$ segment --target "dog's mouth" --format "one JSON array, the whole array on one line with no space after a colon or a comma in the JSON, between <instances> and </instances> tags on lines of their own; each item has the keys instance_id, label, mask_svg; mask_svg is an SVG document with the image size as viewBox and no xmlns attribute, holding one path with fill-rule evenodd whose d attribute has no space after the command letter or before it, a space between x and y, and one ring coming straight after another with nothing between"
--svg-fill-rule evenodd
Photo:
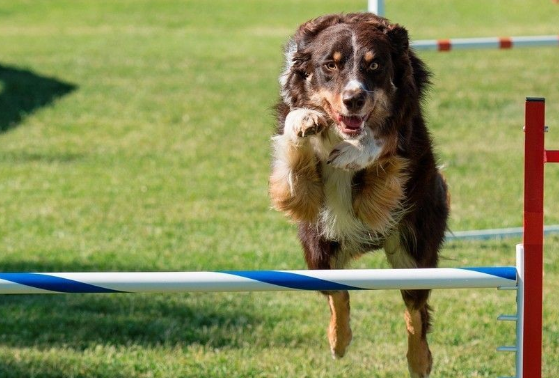
<instances>
[{"instance_id":1,"label":"dog's mouth","mask_svg":"<svg viewBox=\"0 0 559 378\"><path fill-rule=\"evenodd\" d=\"M354 115L344 115L337 113L336 116L336 120L341 131L345 134L351 135L352 136L359 135L362 131L364 129L364 125L367 118L366 116Z\"/></svg>"},{"instance_id":2,"label":"dog's mouth","mask_svg":"<svg viewBox=\"0 0 559 378\"><path fill-rule=\"evenodd\" d=\"M372 109L364 115L360 114L343 114L339 111L335 110L328 101L325 101L323 107L334 121L338 129L341 133L350 137L356 137L360 135L364 130L367 122L372 113Z\"/></svg>"}]
</instances>

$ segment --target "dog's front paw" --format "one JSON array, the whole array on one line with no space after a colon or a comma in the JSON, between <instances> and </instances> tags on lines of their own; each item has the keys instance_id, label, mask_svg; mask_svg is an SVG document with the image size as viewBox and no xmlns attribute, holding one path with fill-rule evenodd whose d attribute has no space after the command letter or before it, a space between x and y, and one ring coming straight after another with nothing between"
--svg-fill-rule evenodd
<instances>
[{"instance_id":1,"label":"dog's front paw","mask_svg":"<svg viewBox=\"0 0 559 378\"><path fill-rule=\"evenodd\" d=\"M319 111L303 108L299 109L296 109L289 112L285 120L284 133L289 136L292 141L296 142L303 138L320 133L328 125L324 115Z\"/></svg>"},{"instance_id":2,"label":"dog's front paw","mask_svg":"<svg viewBox=\"0 0 559 378\"><path fill-rule=\"evenodd\" d=\"M333 167L346 170L361 170L371 165L380 156L382 149L382 144L377 142L373 139L364 138L362 139L344 140L334 147L334 149L330 152L327 163Z\"/></svg>"},{"instance_id":3,"label":"dog's front paw","mask_svg":"<svg viewBox=\"0 0 559 378\"><path fill-rule=\"evenodd\" d=\"M373 160L366 152L364 148L360 145L359 141L343 141L336 146L331 152L326 163L333 167L348 170L357 170L362 169L369 165Z\"/></svg>"}]
</instances>

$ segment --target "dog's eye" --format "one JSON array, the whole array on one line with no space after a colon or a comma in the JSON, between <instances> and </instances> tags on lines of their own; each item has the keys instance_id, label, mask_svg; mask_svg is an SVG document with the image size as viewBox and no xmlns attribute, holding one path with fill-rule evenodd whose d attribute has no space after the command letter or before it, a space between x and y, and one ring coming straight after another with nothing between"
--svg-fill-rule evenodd
<instances>
[{"instance_id":1,"label":"dog's eye","mask_svg":"<svg viewBox=\"0 0 559 378\"><path fill-rule=\"evenodd\" d=\"M338 68L336 63L334 62L328 62L324 64L324 66L325 68L330 71L334 71Z\"/></svg>"},{"instance_id":2,"label":"dog's eye","mask_svg":"<svg viewBox=\"0 0 559 378\"><path fill-rule=\"evenodd\" d=\"M378 69L380 67L378 63L377 62L372 62L369 66L368 68L370 71L374 71Z\"/></svg>"}]
</instances>

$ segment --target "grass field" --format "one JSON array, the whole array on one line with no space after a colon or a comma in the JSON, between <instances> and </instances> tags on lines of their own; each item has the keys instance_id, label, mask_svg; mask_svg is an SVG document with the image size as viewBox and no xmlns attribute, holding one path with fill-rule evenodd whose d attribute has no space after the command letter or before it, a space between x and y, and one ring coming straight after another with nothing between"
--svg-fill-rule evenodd
<instances>
[{"instance_id":1,"label":"grass field","mask_svg":"<svg viewBox=\"0 0 559 378\"><path fill-rule=\"evenodd\" d=\"M0 271L146 271L305 268L293 225L270 208L266 190L273 119L271 109L278 96L277 78L283 61L281 47L299 23L323 13L365 10L367 1L256 1L123 1L0 1ZM348 355L340 361L331 360L325 330L329 315L325 300L316 293L252 293L231 294L20 296L0 297L0 377L20 378L33 377L406 377L405 330L399 292L352 293L354 340ZM521 226L522 220L523 103L526 96L547 97L548 146L559 148L559 49L536 48L505 51L478 51L421 54L434 73L434 84L425 107L452 193L452 230ZM513 343L514 325L497 323L496 316L514 311L514 293L488 290L434 291L435 327L430 339L435 359L434 377L493 377L513 375L514 355L493 352L498 345ZM387 17L406 26L414 39L477 36L558 34L559 6L548 0L532 1L388 0ZM545 378L559 375L559 236L546 238L544 357ZM447 243L442 266L513 265L515 240ZM546 169L546 224L559 224L559 166ZM380 253L355 262L354 267L388 267Z\"/></svg>"}]
</instances>

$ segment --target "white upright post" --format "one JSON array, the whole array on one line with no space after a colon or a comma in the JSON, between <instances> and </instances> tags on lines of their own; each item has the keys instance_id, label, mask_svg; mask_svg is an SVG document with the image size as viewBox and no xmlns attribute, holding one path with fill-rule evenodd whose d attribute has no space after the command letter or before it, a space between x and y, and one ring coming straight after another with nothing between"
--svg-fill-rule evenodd
<instances>
[{"instance_id":1,"label":"white upright post","mask_svg":"<svg viewBox=\"0 0 559 378\"><path fill-rule=\"evenodd\" d=\"M517 346L516 357L516 374L515 378L523 378L523 361L524 321L524 248L522 244L518 244L516 247L516 264L518 277L517 282L518 287L517 290L517 303L516 342Z\"/></svg>"},{"instance_id":2,"label":"white upright post","mask_svg":"<svg viewBox=\"0 0 559 378\"><path fill-rule=\"evenodd\" d=\"M377 15L380 16L384 17L385 13L384 2L384 0L368 0L368 11Z\"/></svg>"}]
</instances>

